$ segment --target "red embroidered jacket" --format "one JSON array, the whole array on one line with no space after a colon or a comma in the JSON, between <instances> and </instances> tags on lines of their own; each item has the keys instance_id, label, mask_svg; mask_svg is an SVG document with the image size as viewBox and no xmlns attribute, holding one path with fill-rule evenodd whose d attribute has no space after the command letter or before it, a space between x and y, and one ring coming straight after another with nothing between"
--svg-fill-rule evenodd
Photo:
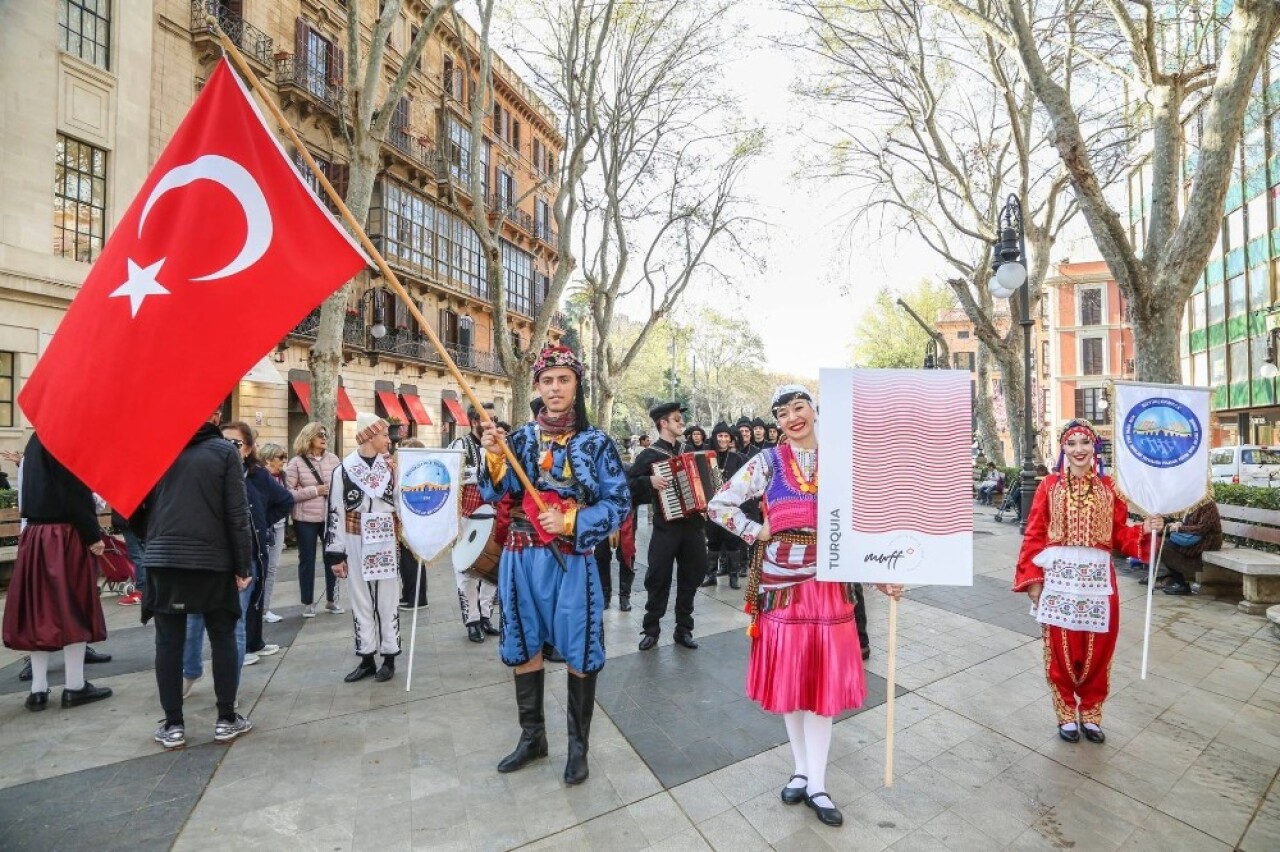
<instances>
[{"instance_id":1,"label":"red embroidered jacket","mask_svg":"<svg viewBox=\"0 0 1280 852\"><path fill-rule=\"evenodd\" d=\"M1064 475L1055 473L1045 478L1035 494L1015 573L1013 591L1022 592L1029 586L1044 581L1043 569L1032 561L1047 547L1063 545L1094 547L1139 558L1145 558L1149 539L1140 526L1129 524L1126 502L1115 493L1110 477L1099 476L1100 488L1095 498L1097 502L1092 512L1077 513L1077 529L1068 530L1066 518L1067 486Z\"/></svg>"}]
</instances>

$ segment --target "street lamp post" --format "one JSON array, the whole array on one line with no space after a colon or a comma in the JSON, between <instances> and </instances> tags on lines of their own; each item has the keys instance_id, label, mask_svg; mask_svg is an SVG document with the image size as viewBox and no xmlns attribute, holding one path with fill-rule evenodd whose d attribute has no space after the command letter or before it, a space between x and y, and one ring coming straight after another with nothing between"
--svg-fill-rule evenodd
<instances>
[{"instance_id":1,"label":"street lamp post","mask_svg":"<svg viewBox=\"0 0 1280 852\"><path fill-rule=\"evenodd\" d=\"M1025 532L1035 487L1034 435L1033 422L1031 352L1031 332L1034 322L1030 314L1030 286L1026 265L1025 228L1019 199L1016 194L1010 194L999 214L997 224L999 239L994 248L993 259L993 276L989 284L989 290L994 298L1011 298L1015 292L1020 294L1020 323L1023 329L1024 393L1024 441L1020 491L1022 510L1021 530Z\"/></svg>"}]
</instances>

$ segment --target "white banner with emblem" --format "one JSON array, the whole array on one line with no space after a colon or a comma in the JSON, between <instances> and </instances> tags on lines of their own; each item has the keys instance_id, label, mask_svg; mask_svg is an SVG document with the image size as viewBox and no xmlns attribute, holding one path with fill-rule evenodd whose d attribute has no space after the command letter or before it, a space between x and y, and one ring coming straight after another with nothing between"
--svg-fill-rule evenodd
<instances>
[{"instance_id":1,"label":"white banner with emblem","mask_svg":"<svg viewBox=\"0 0 1280 852\"><path fill-rule=\"evenodd\" d=\"M401 540L421 562L428 562L453 543L459 532L459 517L462 486L461 471L464 452L456 449L398 448L397 453L397 506L402 525Z\"/></svg>"},{"instance_id":2,"label":"white banner with emblem","mask_svg":"<svg viewBox=\"0 0 1280 852\"><path fill-rule=\"evenodd\" d=\"M1172 515L1190 509L1207 497L1209 485L1209 437L1205 430L1209 420L1210 389L1201 387L1116 382L1113 394L1115 412L1113 454L1115 481L1122 494L1146 515Z\"/></svg>"}]
</instances>

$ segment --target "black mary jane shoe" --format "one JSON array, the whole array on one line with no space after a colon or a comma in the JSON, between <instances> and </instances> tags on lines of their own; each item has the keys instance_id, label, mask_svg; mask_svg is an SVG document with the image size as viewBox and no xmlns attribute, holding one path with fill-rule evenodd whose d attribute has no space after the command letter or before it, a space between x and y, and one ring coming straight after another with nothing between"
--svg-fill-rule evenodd
<instances>
[{"instance_id":1,"label":"black mary jane shoe","mask_svg":"<svg viewBox=\"0 0 1280 852\"><path fill-rule=\"evenodd\" d=\"M830 796L824 792L820 792L812 796L805 796L805 802L815 813L819 821L828 826L837 827L843 825L843 816L840 810L835 807L824 807L815 803L814 798L825 797L830 801Z\"/></svg>"},{"instance_id":2,"label":"black mary jane shoe","mask_svg":"<svg viewBox=\"0 0 1280 852\"><path fill-rule=\"evenodd\" d=\"M788 785L784 787L781 793L781 801L786 804L793 805L803 803L806 799L807 795L805 786L795 787L790 786L790 782L798 779L802 779L807 782L807 776L796 774L789 779Z\"/></svg>"},{"instance_id":3,"label":"black mary jane shoe","mask_svg":"<svg viewBox=\"0 0 1280 852\"><path fill-rule=\"evenodd\" d=\"M1092 743L1101 744L1105 742L1106 738L1105 733L1099 728L1095 730L1085 726L1083 730L1084 735L1087 740Z\"/></svg>"},{"instance_id":4,"label":"black mary jane shoe","mask_svg":"<svg viewBox=\"0 0 1280 852\"><path fill-rule=\"evenodd\" d=\"M49 690L41 692L33 692L29 694L25 702L25 707L32 712L37 712L45 710L48 704Z\"/></svg>"},{"instance_id":5,"label":"black mary jane shoe","mask_svg":"<svg viewBox=\"0 0 1280 852\"><path fill-rule=\"evenodd\" d=\"M642 651L646 651L655 647L658 642L658 637L650 634L645 634L638 644L638 649Z\"/></svg>"},{"instance_id":6,"label":"black mary jane shoe","mask_svg":"<svg viewBox=\"0 0 1280 852\"><path fill-rule=\"evenodd\" d=\"M483 643L485 639L485 635L479 623L467 624L468 638L470 642L477 643Z\"/></svg>"},{"instance_id":7,"label":"black mary jane shoe","mask_svg":"<svg viewBox=\"0 0 1280 852\"><path fill-rule=\"evenodd\" d=\"M699 645L692 635L687 633L675 633L672 640L677 644L685 648L692 650L698 649Z\"/></svg>"},{"instance_id":8,"label":"black mary jane shoe","mask_svg":"<svg viewBox=\"0 0 1280 852\"><path fill-rule=\"evenodd\" d=\"M1080 732L1078 727L1074 730L1066 730L1061 724L1058 728L1058 733L1061 739L1069 743L1078 743L1080 740Z\"/></svg>"}]
</instances>

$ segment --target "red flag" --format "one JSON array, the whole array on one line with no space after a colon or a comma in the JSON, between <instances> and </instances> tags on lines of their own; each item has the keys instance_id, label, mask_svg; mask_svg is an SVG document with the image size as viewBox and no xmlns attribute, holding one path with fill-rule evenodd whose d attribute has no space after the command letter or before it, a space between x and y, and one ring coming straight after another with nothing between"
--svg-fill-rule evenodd
<instances>
[{"instance_id":1,"label":"red flag","mask_svg":"<svg viewBox=\"0 0 1280 852\"><path fill-rule=\"evenodd\" d=\"M246 372L313 308L366 265L366 257L303 182L242 84L223 58L110 237L18 398L48 451L119 511L131 513L197 430Z\"/></svg>"}]
</instances>

